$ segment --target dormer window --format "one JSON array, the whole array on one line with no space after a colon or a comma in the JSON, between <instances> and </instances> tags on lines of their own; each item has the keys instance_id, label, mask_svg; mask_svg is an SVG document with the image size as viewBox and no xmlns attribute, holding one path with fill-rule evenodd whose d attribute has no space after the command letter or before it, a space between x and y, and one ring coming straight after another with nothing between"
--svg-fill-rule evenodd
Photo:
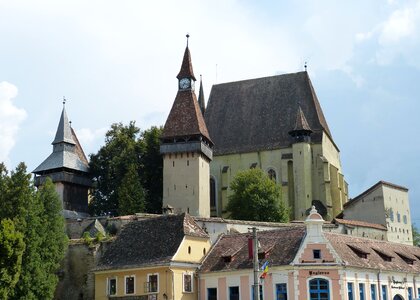
<instances>
[{"instance_id":1,"label":"dormer window","mask_svg":"<svg viewBox=\"0 0 420 300\"><path fill-rule=\"evenodd\" d=\"M377 249L373 249L384 261L391 262L393 257L388 254L384 253L384 252Z\"/></svg>"},{"instance_id":2,"label":"dormer window","mask_svg":"<svg viewBox=\"0 0 420 300\"><path fill-rule=\"evenodd\" d=\"M402 259L408 264L413 265L415 260L415 259L404 254L396 252L398 256Z\"/></svg>"},{"instance_id":3,"label":"dormer window","mask_svg":"<svg viewBox=\"0 0 420 300\"><path fill-rule=\"evenodd\" d=\"M362 258L367 259L367 257L369 253L362 249L354 246L352 245L347 245L358 257Z\"/></svg>"},{"instance_id":4,"label":"dormer window","mask_svg":"<svg viewBox=\"0 0 420 300\"><path fill-rule=\"evenodd\" d=\"M317 249L313 249L313 258L316 259L321 259L321 250Z\"/></svg>"}]
</instances>

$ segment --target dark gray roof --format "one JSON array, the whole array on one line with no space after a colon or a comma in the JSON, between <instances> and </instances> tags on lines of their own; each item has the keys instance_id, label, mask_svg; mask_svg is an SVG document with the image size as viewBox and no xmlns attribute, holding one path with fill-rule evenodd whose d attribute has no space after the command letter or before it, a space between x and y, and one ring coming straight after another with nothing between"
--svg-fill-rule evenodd
<instances>
[{"instance_id":1,"label":"dark gray roof","mask_svg":"<svg viewBox=\"0 0 420 300\"><path fill-rule=\"evenodd\" d=\"M205 121L215 146L214 150L216 155L232 153L257 151L267 149L275 149L290 146L293 140L288 132L294 129L296 121L296 113L300 105L309 127L313 132L312 141L316 143L321 142L323 130L333 139L307 72L294 73L214 85L212 88L205 113Z\"/></svg>"},{"instance_id":2,"label":"dark gray roof","mask_svg":"<svg viewBox=\"0 0 420 300\"><path fill-rule=\"evenodd\" d=\"M107 249L98 264L98 270L109 269L138 267L146 265L156 265L169 263L177 251L185 235L208 239L208 235L196 224L192 217L187 214L169 215L127 223L115 240Z\"/></svg>"},{"instance_id":3,"label":"dark gray roof","mask_svg":"<svg viewBox=\"0 0 420 300\"><path fill-rule=\"evenodd\" d=\"M72 144L75 144L75 141L73 139L70 124L65 110L65 106L63 108L59 123L54 140L52 143L53 145L59 143L64 142Z\"/></svg>"},{"instance_id":4,"label":"dark gray roof","mask_svg":"<svg viewBox=\"0 0 420 300\"><path fill-rule=\"evenodd\" d=\"M74 131L71 127L66 113L65 108L63 108L59 123L53 144L53 152L32 172L36 174L42 174L59 169L69 169L88 173L88 162Z\"/></svg>"}]
</instances>

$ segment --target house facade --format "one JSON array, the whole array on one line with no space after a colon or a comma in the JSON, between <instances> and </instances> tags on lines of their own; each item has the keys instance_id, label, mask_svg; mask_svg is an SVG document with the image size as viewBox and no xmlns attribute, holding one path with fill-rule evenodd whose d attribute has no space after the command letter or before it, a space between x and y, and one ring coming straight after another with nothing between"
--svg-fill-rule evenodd
<instances>
[{"instance_id":1,"label":"house facade","mask_svg":"<svg viewBox=\"0 0 420 300\"><path fill-rule=\"evenodd\" d=\"M209 237L195 222L187 213L179 215L170 215L135 221L125 225L115 241L110 244L99 261L97 267L94 271L95 277L95 299L99 300L106 299L137 299L142 300L171 299L190 300L197 299L198 291L196 272L202 259L210 249Z\"/></svg>"},{"instance_id":2,"label":"house facade","mask_svg":"<svg viewBox=\"0 0 420 300\"><path fill-rule=\"evenodd\" d=\"M383 300L413 299L419 297L420 289L419 275L420 269L420 248L383 241L332 233L323 232L322 225L325 220L313 209L306 221L306 228L277 229L258 233L260 265L268 261L269 269L263 280L260 279L260 299L307 299ZM245 300L252 299L253 283L253 275L252 260L249 256L248 242L249 234L223 235L217 242L203 262L199 272L200 300L226 299L230 300L239 299Z\"/></svg>"}]
</instances>

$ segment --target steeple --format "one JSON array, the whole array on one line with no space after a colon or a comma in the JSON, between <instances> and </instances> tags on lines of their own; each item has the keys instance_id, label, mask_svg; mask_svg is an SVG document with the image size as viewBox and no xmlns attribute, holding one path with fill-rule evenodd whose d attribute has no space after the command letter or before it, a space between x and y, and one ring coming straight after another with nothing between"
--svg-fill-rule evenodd
<instances>
[{"instance_id":1,"label":"steeple","mask_svg":"<svg viewBox=\"0 0 420 300\"><path fill-rule=\"evenodd\" d=\"M193 71L189 49L187 44L180 72L177 76L179 83L179 88L162 133L160 151L163 156L163 208L172 207L175 213L185 212L195 216L210 217L210 169L209 164L213 157L213 143L210 138L197 97L193 89L195 78Z\"/></svg>"},{"instance_id":2,"label":"steeple","mask_svg":"<svg viewBox=\"0 0 420 300\"><path fill-rule=\"evenodd\" d=\"M187 45L185 50L183 59L182 63L181 68L177 76L177 79L181 80L183 78L189 78L194 80L195 82L196 80L196 79L193 72L193 69L191 61L191 56L188 45L189 34L186 35L187 39Z\"/></svg>"},{"instance_id":3,"label":"steeple","mask_svg":"<svg viewBox=\"0 0 420 300\"><path fill-rule=\"evenodd\" d=\"M35 175L35 185L40 186L45 182L46 177L50 177L54 183L63 203L63 207L66 217L73 215L77 218L86 215L88 198L88 191L91 186L91 181L89 177L89 171L88 162L74 131L71 127L64 104L55 137L52 143L53 147L53 151L33 172ZM69 213L73 211L77 213Z\"/></svg>"},{"instance_id":4,"label":"steeple","mask_svg":"<svg viewBox=\"0 0 420 300\"><path fill-rule=\"evenodd\" d=\"M295 125L293 130L289 131L289 134L293 137L294 137L296 142L304 142L302 141L309 142L310 140L310 136L313 131L311 129L303 112L300 106L299 105L297 112Z\"/></svg>"},{"instance_id":5,"label":"steeple","mask_svg":"<svg viewBox=\"0 0 420 300\"><path fill-rule=\"evenodd\" d=\"M202 75L200 75L200 84L198 100L201 111L204 116L205 108L205 102L203 88L202 79Z\"/></svg>"},{"instance_id":6,"label":"steeple","mask_svg":"<svg viewBox=\"0 0 420 300\"><path fill-rule=\"evenodd\" d=\"M63 102L63 108L60 119L59 123L54 140L52 143L54 145L62 142L72 144L74 145L75 143L72 136L70 122L69 122L65 108L65 102Z\"/></svg>"}]
</instances>

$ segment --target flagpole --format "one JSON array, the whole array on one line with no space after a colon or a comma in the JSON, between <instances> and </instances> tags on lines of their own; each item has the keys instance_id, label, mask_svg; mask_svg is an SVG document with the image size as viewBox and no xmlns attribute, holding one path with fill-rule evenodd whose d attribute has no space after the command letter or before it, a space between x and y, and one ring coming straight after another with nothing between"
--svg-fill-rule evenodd
<instances>
[{"instance_id":1,"label":"flagpole","mask_svg":"<svg viewBox=\"0 0 420 300\"><path fill-rule=\"evenodd\" d=\"M252 227L253 239L253 257L254 277L254 283L253 296L253 300L260 300L259 295L259 271L258 252L258 248L257 233L257 229L256 227Z\"/></svg>"}]
</instances>

